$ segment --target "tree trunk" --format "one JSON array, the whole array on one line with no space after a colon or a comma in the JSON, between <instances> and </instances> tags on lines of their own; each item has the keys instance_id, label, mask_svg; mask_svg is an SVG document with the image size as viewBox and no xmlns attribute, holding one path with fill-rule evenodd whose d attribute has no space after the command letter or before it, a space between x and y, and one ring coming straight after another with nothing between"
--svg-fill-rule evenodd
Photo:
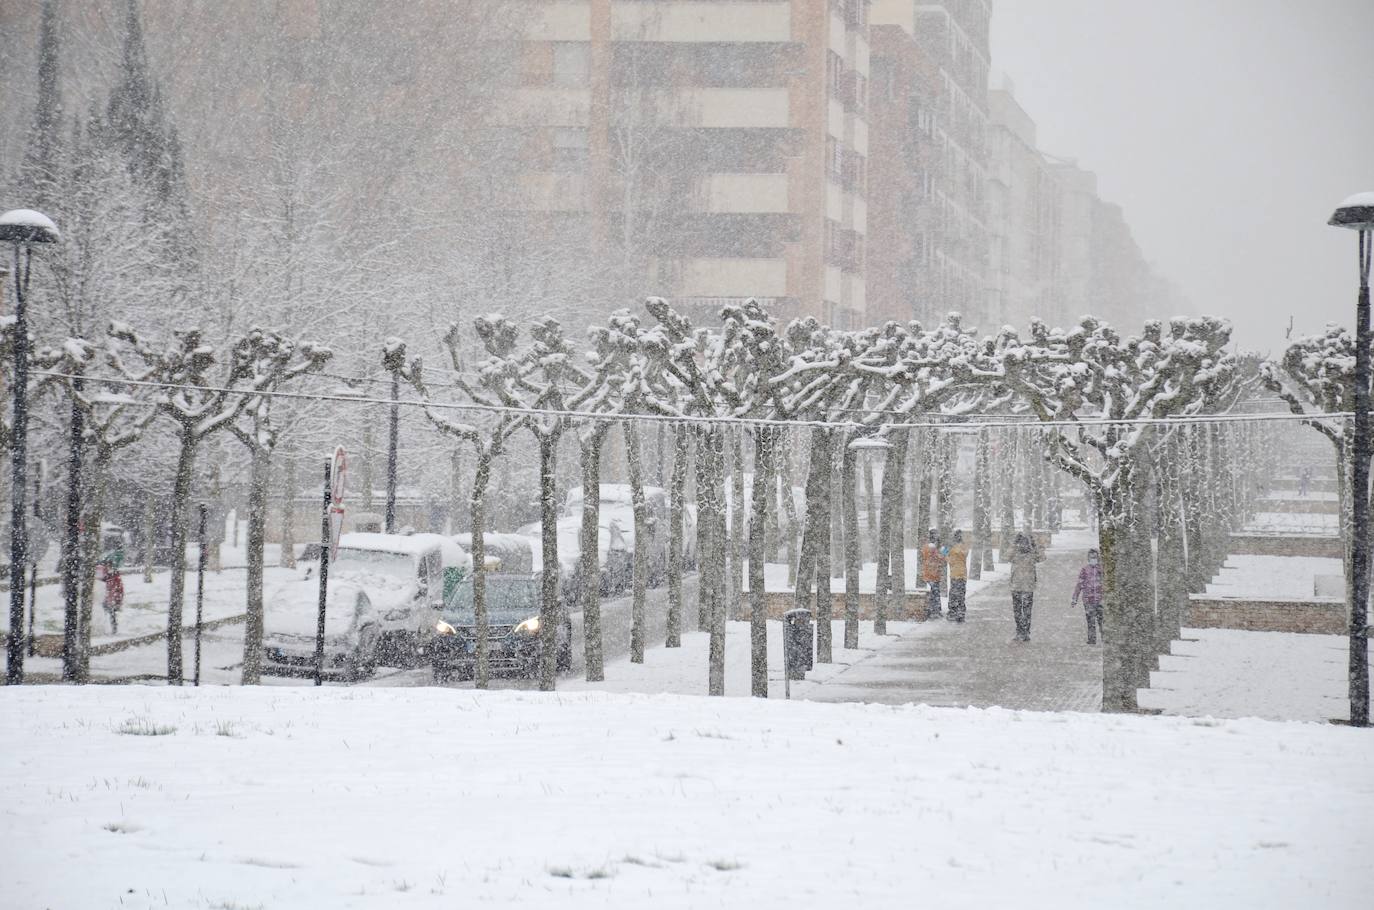
<instances>
[{"instance_id":1,"label":"tree trunk","mask_svg":"<svg viewBox=\"0 0 1374 910\"><path fill-rule=\"evenodd\" d=\"M361 494L362 510L370 512L373 508L373 494L374 476L373 457L374 441L372 420L368 419L363 423L361 480L362 489Z\"/></svg>"},{"instance_id":2,"label":"tree trunk","mask_svg":"<svg viewBox=\"0 0 1374 910\"><path fill-rule=\"evenodd\" d=\"M812 455L813 462L818 462L812 473L817 482L815 511L816 517L815 574L816 594L815 598L816 644L815 660L819 663L831 663L833 659L832 626L833 598L831 588L832 564L832 500L833 452L836 433L832 431L821 431Z\"/></svg>"},{"instance_id":3,"label":"tree trunk","mask_svg":"<svg viewBox=\"0 0 1374 910\"><path fill-rule=\"evenodd\" d=\"M900 430L893 433L885 470L893 470L895 474L892 506L891 531L888 541L889 559L889 601L888 618L896 620L907 619L906 601L905 510L905 482L910 430Z\"/></svg>"},{"instance_id":4,"label":"tree trunk","mask_svg":"<svg viewBox=\"0 0 1374 910\"><path fill-rule=\"evenodd\" d=\"M461 449L455 448L450 457L450 483L448 515L449 534L459 534L461 508L464 497L462 488L463 474L463 461Z\"/></svg>"},{"instance_id":5,"label":"tree trunk","mask_svg":"<svg viewBox=\"0 0 1374 910\"><path fill-rule=\"evenodd\" d=\"M689 429L684 425L673 427L674 454L669 491L669 529L667 574L668 602L665 647L672 648L680 647L681 640L683 605L682 586L682 574L685 528L685 497L690 451Z\"/></svg>"},{"instance_id":6,"label":"tree trunk","mask_svg":"<svg viewBox=\"0 0 1374 910\"><path fill-rule=\"evenodd\" d=\"M294 535L295 498L298 491L297 465L296 452L293 450L288 452L286 459L284 489L281 518L282 523L279 559L279 565L284 568L295 569L297 564L294 549L295 544Z\"/></svg>"},{"instance_id":7,"label":"tree trunk","mask_svg":"<svg viewBox=\"0 0 1374 910\"><path fill-rule=\"evenodd\" d=\"M860 582L861 559L858 520L858 507L856 491L857 452L851 445L852 433L846 433L840 438L843 446L841 461L841 485L840 498L843 511L845 562L845 649L855 649L859 647Z\"/></svg>"},{"instance_id":8,"label":"tree trunk","mask_svg":"<svg viewBox=\"0 0 1374 910\"><path fill-rule=\"evenodd\" d=\"M557 533L557 455L560 433L540 434L538 438L540 461L540 498L542 574L540 617L540 657L539 690L552 692L556 685L557 628L561 618L561 609L559 599L559 576L561 565L559 559Z\"/></svg>"},{"instance_id":9,"label":"tree trunk","mask_svg":"<svg viewBox=\"0 0 1374 910\"><path fill-rule=\"evenodd\" d=\"M155 531L154 518L155 513L153 495L149 490L145 495L143 507L143 532L144 550L143 554L145 584L152 584L153 578L155 541L154 536Z\"/></svg>"},{"instance_id":10,"label":"tree trunk","mask_svg":"<svg viewBox=\"0 0 1374 910\"><path fill-rule=\"evenodd\" d=\"M579 601L583 615L585 672L587 680L593 682L604 681L603 637L601 624L600 601L601 576L599 554L599 492L601 445L605 430L599 425L593 423L580 443L583 501L580 537L580 572Z\"/></svg>"},{"instance_id":11,"label":"tree trunk","mask_svg":"<svg viewBox=\"0 0 1374 910\"><path fill-rule=\"evenodd\" d=\"M241 679L242 685L258 685L261 681L261 668L264 622L263 579L267 502L270 478L271 450L262 447L251 450L251 457L247 538L247 586L243 665Z\"/></svg>"},{"instance_id":12,"label":"tree trunk","mask_svg":"<svg viewBox=\"0 0 1374 910\"><path fill-rule=\"evenodd\" d=\"M801 530L793 493L795 482L793 454L795 450L792 430L784 430L784 438L780 453L781 495L782 509L787 521L787 547L788 583L795 586L796 581L796 568L798 564L798 552Z\"/></svg>"},{"instance_id":13,"label":"tree trunk","mask_svg":"<svg viewBox=\"0 0 1374 910\"><path fill-rule=\"evenodd\" d=\"M703 475L708 489L704 501L709 529L708 537L711 561L702 565L719 567L724 563L726 524L724 493L724 448L723 429L711 425L703 437L707 450L705 454L706 470ZM709 648L708 694L714 696L724 696L724 667L725 633L724 575L719 571L699 572L699 586L708 592L707 604Z\"/></svg>"},{"instance_id":14,"label":"tree trunk","mask_svg":"<svg viewBox=\"0 0 1374 910\"><path fill-rule=\"evenodd\" d=\"M182 430L171 507L171 570L168 615L168 681L170 685L183 685L182 622L185 588L186 548L188 529L190 500L196 450L200 440L188 430Z\"/></svg>"},{"instance_id":15,"label":"tree trunk","mask_svg":"<svg viewBox=\"0 0 1374 910\"><path fill-rule=\"evenodd\" d=\"M909 430L908 453L914 449L914 456L907 459L907 471L908 475L904 524L905 529L903 549L920 550L923 530L919 525L919 499L924 489L922 476L925 463L924 453L926 444L927 431L917 430Z\"/></svg>"},{"instance_id":16,"label":"tree trunk","mask_svg":"<svg viewBox=\"0 0 1374 910\"><path fill-rule=\"evenodd\" d=\"M1102 710L1107 713L1131 712L1136 709L1136 691L1131 678L1127 638L1129 633L1122 595L1122 572L1119 533L1106 507L1098 512L1100 548L1104 580L1104 608L1102 641L1103 667Z\"/></svg>"},{"instance_id":17,"label":"tree trunk","mask_svg":"<svg viewBox=\"0 0 1374 910\"><path fill-rule=\"evenodd\" d=\"M76 682L87 683L89 678L95 575L95 567L100 555L101 538L100 529L102 525L109 479L109 471L113 453L109 446L97 443L89 480L89 501L83 536L81 576L80 638L78 652Z\"/></svg>"},{"instance_id":18,"label":"tree trunk","mask_svg":"<svg viewBox=\"0 0 1374 910\"><path fill-rule=\"evenodd\" d=\"M882 546L878 511L876 485L874 477L875 466L873 462L873 456L864 458L860 465L865 509L865 515L871 552L876 563L880 562L880 553Z\"/></svg>"},{"instance_id":19,"label":"tree trunk","mask_svg":"<svg viewBox=\"0 0 1374 910\"><path fill-rule=\"evenodd\" d=\"M774 490L771 482L775 461L777 429L761 425L755 432L754 482L752 489L752 512L749 524L749 548L748 571L750 594L751 684L751 694L755 697L768 698L767 629L767 603L765 572L769 508Z\"/></svg>"},{"instance_id":20,"label":"tree trunk","mask_svg":"<svg viewBox=\"0 0 1374 910\"><path fill-rule=\"evenodd\" d=\"M1158 654L1169 653L1171 641L1180 637L1183 616L1188 602L1187 584L1182 572L1186 564L1183 536L1185 531L1183 519L1186 507L1182 501L1182 467L1179 456L1180 447L1176 431L1167 442L1160 478L1161 516L1158 562L1160 620L1154 648Z\"/></svg>"},{"instance_id":21,"label":"tree trunk","mask_svg":"<svg viewBox=\"0 0 1374 910\"><path fill-rule=\"evenodd\" d=\"M976 444L975 471L974 475L972 545L974 549L970 554L968 576L970 580L980 580L984 565L985 554L989 554L991 496L989 472L989 445L988 434L985 429L979 431Z\"/></svg>"},{"instance_id":22,"label":"tree trunk","mask_svg":"<svg viewBox=\"0 0 1374 910\"><path fill-rule=\"evenodd\" d=\"M745 557L745 514L744 459L743 455L742 430L736 426L730 433L731 447L732 475L730 529L728 540L730 567L726 600L730 619L741 619L740 602L743 584L743 561Z\"/></svg>"},{"instance_id":23,"label":"tree trunk","mask_svg":"<svg viewBox=\"0 0 1374 910\"><path fill-rule=\"evenodd\" d=\"M485 539L486 495L494 456L492 448L478 445L475 471L469 499L474 620L474 632L476 653L475 672L475 687L486 690L490 681L490 626L485 596L486 590Z\"/></svg>"},{"instance_id":24,"label":"tree trunk","mask_svg":"<svg viewBox=\"0 0 1374 910\"><path fill-rule=\"evenodd\" d=\"M710 538L712 532L709 496L713 466L710 433L709 429L698 428L695 432L697 452L695 468L697 515L697 556L699 575L696 631L708 631L710 623L709 612L714 575L721 571L721 565L714 561Z\"/></svg>"},{"instance_id":25,"label":"tree trunk","mask_svg":"<svg viewBox=\"0 0 1374 910\"><path fill-rule=\"evenodd\" d=\"M1001 468L1000 475L1000 521L999 562L1010 563L1016 529L1015 524L1015 478L1017 438L1013 430L1007 429L1002 432L998 462Z\"/></svg>"},{"instance_id":26,"label":"tree trunk","mask_svg":"<svg viewBox=\"0 0 1374 910\"><path fill-rule=\"evenodd\" d=\"M68 682L77 682L79 674L81 629L81 538L80 534L82 487L82 469L84 460L83 413L73 398L70 417L70 427L66 515L61 557L61 571L64 606L62 680ZM81 387L79 379L75 390L80 391Z\"/></svg>"},{"instance_id":27,"label":"tree trunk","mask_svg":"<svg viewBox=\"0 0 1374 910\"><path fill-rule=\"evenodd\" d=\"M632 663L643 663L645 656L645 605L651 565L651 548L658 539L652 530L648 506L644 491L644 474L642 445L638 425L632 421L623 423L629 484L632 498L635 544L633 553L630 658Z\"/></svg>"}]
</instances>

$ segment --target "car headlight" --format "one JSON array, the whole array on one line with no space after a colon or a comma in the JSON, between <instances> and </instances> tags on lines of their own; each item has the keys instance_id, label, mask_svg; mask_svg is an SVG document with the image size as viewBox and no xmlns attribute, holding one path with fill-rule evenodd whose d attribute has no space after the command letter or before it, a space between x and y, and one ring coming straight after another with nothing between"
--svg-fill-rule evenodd
<instances>
[{"instance_id":1,"label":"car headlight","mask_svg":"<svg viewBox=\"0 0 1374 910\"><path fill-rule=\"evenodd\" d=\"M514 631L518 633L537 634L541 627L541 623L540 618L536 616L526 620L517 625Z\"/></svg>"},{"instance_id":2,"label":"car headlight","mask_svg":"<svg viewBox=\"0 0 1374 910\"><path fill-rule=\"evenodd\" d=\"M439 620L435 626L435 632L440 635L455 635L457 631L453 626L442 620Z\"/></svg>"}]
</instances>

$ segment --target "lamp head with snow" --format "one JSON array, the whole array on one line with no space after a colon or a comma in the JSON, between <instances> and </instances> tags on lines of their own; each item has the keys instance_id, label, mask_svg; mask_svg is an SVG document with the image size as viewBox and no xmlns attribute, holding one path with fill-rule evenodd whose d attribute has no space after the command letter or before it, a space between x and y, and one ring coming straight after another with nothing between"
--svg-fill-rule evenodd
<instances>
[{"instance_id":1,"label":"lamp head with snow","mask_svg":"<svg viewBox=\"0 0 1374 910\"><path fill-rule=\"evenodd\" d=\"M15 209L0 215L0 241L24 244L60 242L61 237L60 232L52 220L39 212L26 209Z\"/></svg>"},{"instance_id":2,"label":"lamp head with snow","mask_svg":"<svg viewBox=\"0 0 1374 910\"><path fill-rule=\"evenodd\" d=\"M1357 230L1374 230L1374 191L1355 194L1344 200L1337 208L1329 220L1328 225Z\"/></svg>"}]
</instances>

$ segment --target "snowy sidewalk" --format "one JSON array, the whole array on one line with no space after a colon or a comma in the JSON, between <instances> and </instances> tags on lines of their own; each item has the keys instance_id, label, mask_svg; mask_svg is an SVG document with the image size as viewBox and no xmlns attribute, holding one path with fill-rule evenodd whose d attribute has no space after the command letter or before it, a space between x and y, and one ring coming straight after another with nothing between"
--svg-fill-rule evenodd
<instances>
[{"instance_id":1,"label":"snowy sidewalk","mask_svg":"<svg viewBox=\"0 0 1374 910\"><path fill-rule=\"evenodd\" d=\"M1069 607L1077 572L1085 560L1085 547L1075 534L1059 547L1052 547L1039 567L1039 584L1035 599L1031 643L1015 642L1006 566L1000 564L997 580L968 598L968 620L962 625L939 620L920 624L902 638L820 684L806 687L802 698L832 702L919 703L950 706L1003 707L1011 709L1097 711L1101 705L1101 647L1086 645L1086 624L1081 607Z\"/></svg>"}]
</instances>

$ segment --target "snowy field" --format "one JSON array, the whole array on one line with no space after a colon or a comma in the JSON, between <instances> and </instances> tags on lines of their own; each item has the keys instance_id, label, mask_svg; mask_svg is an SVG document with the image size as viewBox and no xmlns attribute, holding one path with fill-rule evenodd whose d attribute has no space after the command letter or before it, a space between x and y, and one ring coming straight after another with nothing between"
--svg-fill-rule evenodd
<instances>
[{"instance_id":1,"label":"snowy field","mask_svg":"<svg viewBox=\"0 0 1374 910\"><path fill-rule=\"evenodd\" d=\"M1140 706L1185 716L1244 717L1322 722L1349 716L1348 672L1349 640L1346 636L1185 628L1182 639L1172 642L1171 654L1160 657L1160 670L1151 673L1151 688L1139 691Z\"/></svg>"},{"instance_id":2,"label":"snowy field","mask_svg":"<svg viewBox=\"0 0 1374 910\"><path fill-rule=\"evenodd\" d=\"M1206 594L1233 597L1264 597L1290 599L1310 599L1315 597L1316 577L1343 578L1342 561L1337 558L1248 555L1227 555L1224 566L1206 587Z\"/></svg>"},{"instance_id":3,"label":"snowy field","mask_svg":"<svg viewBox=\"0 0 1374 910\"><path fill-rule=\"evenodd\" d=\"M1365 732L1323 725L768 702L736 699L451 691L86 688L43 687L6 691L2 713L7 907L377 908L493 905L531 907L979 907L1367 907L1374 834L1374 740Z\"/></svg>"},{"instance_id":4,"label":"snowy field","mask_svg":"<svg viewBox=\"0 0 1374 910\"><path fill-rule=\"evenodd\" d=\"M1301 534L1335 535L1338 530L1339 515L1311 514L1280 512L1256 512L1246 527L1246 531L1273 532L1283 532Z\"/></svg>"}]
</instances>

